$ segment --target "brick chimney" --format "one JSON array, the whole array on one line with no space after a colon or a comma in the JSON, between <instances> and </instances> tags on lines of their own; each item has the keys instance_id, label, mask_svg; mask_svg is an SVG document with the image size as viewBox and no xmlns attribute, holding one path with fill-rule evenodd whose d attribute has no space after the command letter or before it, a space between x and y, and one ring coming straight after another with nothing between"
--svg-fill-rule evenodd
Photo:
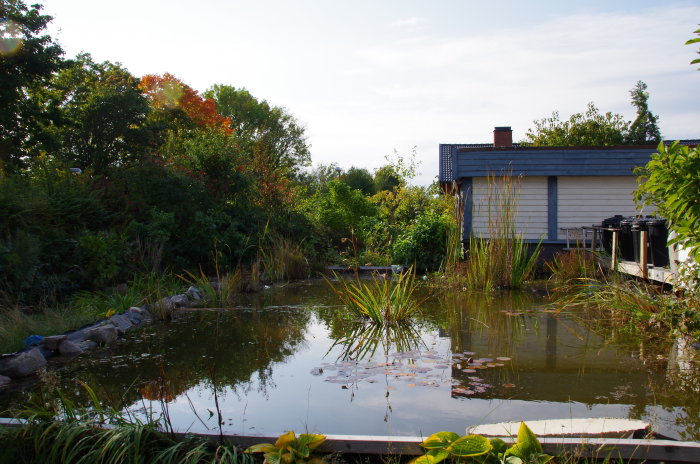
<instances>
[{"instance_id":1,"label":"brick chimney","mask_svg":"<svg viewBox=\"0 0 700 464\"><path fill-rule=\"evenodd\" d=\"M512 147L512 131L511 127L508 126L504 127L495 127L493 132L494 134L494 148L508 147Z\"/></svg>"}]
</instances>

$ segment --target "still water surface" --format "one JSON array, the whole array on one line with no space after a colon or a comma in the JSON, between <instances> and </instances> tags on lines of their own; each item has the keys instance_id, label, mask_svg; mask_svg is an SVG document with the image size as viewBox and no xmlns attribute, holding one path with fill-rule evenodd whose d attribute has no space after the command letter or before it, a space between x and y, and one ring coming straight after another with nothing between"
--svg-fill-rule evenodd
<instances>
[{"instance_id":1,"label":"still water surface","mask_svg":"<svg viewBox=\"0 0 700 464\"><path fill-rule=\"evenodd\" d=\"M178 431L212 431L232 434L277 434L290 429L330 434L427 435L440 430L462 431L471 424L556 418L609 417L639 418L650 421L658 432L675 438L696 439L700 437L700 397L697 359L676 360L677 347L628 345L610 341L605 332L587 330L580 314L552 313L545 297L533 292L505 292L490 296L457 292L432 296L413 326L397 333L374 335L343 318L344 311L324 282L312 281L267 290L260 294L242 297L240 306L223 310L183 310L172 322L152 324L128 334L126 338L92 356L66 363L59 360L50 363L53 381L78 403L88 401L76 378L92 386L101 398L117 401L134 411L152 410L157 415L165 412ZM38 389L48 387L39 383L29 389L0 395L0 408L36 399Z\"/></svg>"}]
</instances>

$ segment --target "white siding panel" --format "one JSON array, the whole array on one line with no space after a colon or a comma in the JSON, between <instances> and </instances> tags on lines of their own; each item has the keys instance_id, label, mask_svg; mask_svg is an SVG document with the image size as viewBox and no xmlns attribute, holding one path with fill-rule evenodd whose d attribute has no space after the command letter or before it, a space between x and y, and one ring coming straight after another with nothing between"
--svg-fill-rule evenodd
<instances>
[{"instance_id":1,"label":"white siding panel","mask_svg":"<svg viewBox=\"0 0 700 464\"><path fill-rule=\"evenodd\" d=\"M641 211L637 209L633 199L633 192L637 187L636 176L602 176L600 177L558 177L558 227L561 228L600 225L603 219L611 217L617 214L628 216L639 214L651 214L654 210L648 207ZM567 234L559 229L558 234L559 239L565 239Z\"/></svg>"},{"instance_id":2,"label":"white siding panel","mask_svg":"<svg viewBox=\"0 0 700 464\"><path fill-rule=\"evenodd\" d=\"M527 177L519 179L518 210L516 222L517 231L526 239L535 239L546 238L548 229L547 198L547 177ZM488 238L488 208L489 186L486 178L474 178L472 186L473 190L473 202L472 233L478 237Z\"/></svg>"}]
</instances>

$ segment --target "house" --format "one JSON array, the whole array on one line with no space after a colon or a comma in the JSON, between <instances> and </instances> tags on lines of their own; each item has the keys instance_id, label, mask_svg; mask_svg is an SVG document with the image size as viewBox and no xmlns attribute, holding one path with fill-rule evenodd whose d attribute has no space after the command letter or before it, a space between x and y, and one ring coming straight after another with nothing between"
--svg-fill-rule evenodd
<instances>
[{"instance_id":1,"label":"house","mask_svg":"<svg viewBox=\"0 0 700 464\"><path fill-rule=\"evenodd\" d=\"M635 167L644 166L656 150L656 146L567 147L527 147L512 142L512 131L510 127L495 127L494 142L487 144L440 144L439 149L439 180L445 189L458 195L463 209L463 243L472 235L488 239L488 206L489 176L513 175L520 183L516 228L528 243L542 242L544 249L560 249L566 244L567 230L601 224L604 219L617 215L651 214L654 210L637 208L632 196L637 186L637 178L633 172ZM689 140L682 143L696 145L698 140Z\"/></svg>"}]
</instances>

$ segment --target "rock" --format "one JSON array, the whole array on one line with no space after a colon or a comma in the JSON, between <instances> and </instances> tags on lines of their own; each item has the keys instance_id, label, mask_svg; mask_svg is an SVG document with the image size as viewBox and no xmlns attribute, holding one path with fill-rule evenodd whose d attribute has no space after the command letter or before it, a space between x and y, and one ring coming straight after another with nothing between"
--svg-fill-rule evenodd
<instances>
[{"instance_id":1,"label":"rock","mask_svg":"<svg viewBox=\"0 0 700 464\"><path fill-rule=\"evenodd\" d=\"M43 339L43 343L44 347L50 350L56 351L61 343L67 339L67 335L58 335L54 336L48 336Z\"/></svg>"},{"instance_id":2,"label":"rock","mask_svg":"<svg viewBox=\"0 0 700 464\"><path fill-rule=\"evenodd\" d=\"M58 350L61 355L66 356L76 356L83 353L84 351L79 345L79 344L67 339L58 346Z\"/></svg>"},{"instance_id":3,"label":"rock","mask_svg":"<svg viewBox=\"0 0 700 464\"><path fill-rule=\"evenodd\" d=\"M153 312L157 314L169 314L174 308L174 303L170 297L164 297L154 303L153 308Z\"/></svg>"},{"instance_id":4,"label":"rock","mask_svg":"<svg viewBox=\"0 0 700 464\"><path fill-rule=\"evenodd\" d=\"M187 289L186 294L190 299L194 301L198 301L204 298L204 296L201 291L197 288L193 286L191 286Z\"/></svg>"},{"instance_id":5,"label":"rock","mask_svg":"<svg viewBox=\"0 0 700 464\"><path fill-rule=\"evenodd\" d=\"M108 320L111 324L115 326L119 335L123 334L133 326L133 324L128 318L128 317L122 314L118 314L109 318Z\"/></svg>"},{"instance_id":6,"label":"rock","mask_svg":"<svg viewBox=\"0 0 700 464\"><path fill-rule=\"evenodd\" d=\"M88 328L84 328L70 332L66 334L67 339L76 343L79 343L86 339L88 335L88 330L92 327L86 327Z\"/></svg>"},{"instance_id":7,"label":"rock","mask_svg":"<svg viewBox=\"0 0 700 464\"><path fill-rule=\"evenodd\" d=\"M175 308L187 307L188 306L190 301L187 295L185 294L181 294L170 297L170 299Z\"/></svg>"},{"instance_id":8,"label":"rock","mask_svg":"<svg viewBox=\"0 0 700 464\"><path fill-rule=\"evenodd\" d=\"M95 342L90 340L85 340L78 344L78 345L83 351L87 351L96 348L99 344Z\"/></svg>"},{"instance_id":9,"label":"rock","mask_svg":"<svg viewBox=\"0 0 700 464\"><path fill-rule=\"evenodd\" d=\"M140 324L145 318L141 313L134 311L129 310L123 313L124 317L125 317L134 325Z\"/></svg>"},{"instance_id":10,"label":"rock","mask_svg":"<svg viewBox=\"0 0 700 464\"><path fill-rule=\"evenodd\" d=\"M6 376L0 375L0 386L3 386L8 384L11 382L11 378L10 378Z\"/></svg>"},{"instance_id":11,"label":"rock","mask_svg":"<svg viewBox=\"0 0 700 464\"><path fill-rule=\"evenodd\" d=\"M0 360L0 374L8 376L11 378L25 377L31 375L39 369L45 367L47 363L46 360L38 348L33 348L30 350L21 352L11 356L9 356L4 359Z\"/></svg>"},{"instance_id":12,"label":"rock","mask_svg":"<svg viewBox=\"0 0 700 464\"><path fill-rule=\"evenodd\" d=\"M128 308L128 311L133 312L140 314L145 317L148 313L149 312L145 309L140 307L134 307L136 306Z\"/></svg>"},{"instance_id":13,"label":"rock","mask_svg":"<svg viewBox=\"0 0 700 464\"><path fill-rule=\"evenodd\" d=\"M105 324L96 327L89 330L87 334L87 339L95 342L99 344L107 344L111 343L117 339L118 335L117 329L114 325L110 324Z\"/></svg>"}]
</instances>

